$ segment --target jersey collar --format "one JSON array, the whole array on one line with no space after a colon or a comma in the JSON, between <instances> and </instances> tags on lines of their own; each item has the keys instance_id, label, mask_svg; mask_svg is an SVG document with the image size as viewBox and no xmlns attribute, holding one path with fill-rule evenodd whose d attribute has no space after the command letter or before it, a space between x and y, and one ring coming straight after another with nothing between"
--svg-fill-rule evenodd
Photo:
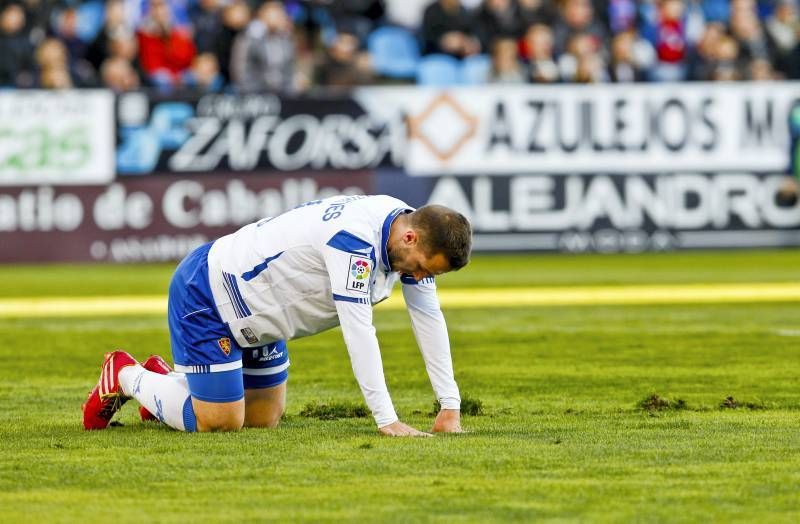
<instances>
[{"instance_id":1,"label":"jersey collar","mask_svg":"<svg viewBox=\"0 0 800 524\"><path fill-rule=\"evenodd\" d=\"M390 229L392 224L398 215L405 213L409 213L413 211L413 209L407 208L396 208L388 214L383 223L381 231L381 260L384 267L388 271L392 271L389 260L388 253L388 245Z\"/></svg>"}]
</instances>

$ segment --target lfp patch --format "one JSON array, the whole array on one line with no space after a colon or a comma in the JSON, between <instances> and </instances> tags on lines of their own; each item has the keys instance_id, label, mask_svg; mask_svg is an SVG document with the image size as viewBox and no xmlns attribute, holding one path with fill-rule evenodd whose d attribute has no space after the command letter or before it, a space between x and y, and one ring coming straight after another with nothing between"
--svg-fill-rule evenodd
<instances>
[{"instance_id":1,"label":"lfp patch","mask_svg":"<svg viewBox=\"0 0 800 524\"><path fill-rule=\"evenodd\" d=\"M231 351L231 343L229 338L225 337L226 338L221 338L218 340L218 344L223 353L227 356L229 356Z\"/></svg>"},{"instance_id":2,"label":"lfp patch","mask_svg":"<svg viewBox=\"0 0 800 524\"><path fill-rule=\"evenodd\" d=\"M371 270L371 263L368 258L352 255L350 256L350 264L347 282L346 289L366 294L368 293Z\"/></svg>"}]
</instances>

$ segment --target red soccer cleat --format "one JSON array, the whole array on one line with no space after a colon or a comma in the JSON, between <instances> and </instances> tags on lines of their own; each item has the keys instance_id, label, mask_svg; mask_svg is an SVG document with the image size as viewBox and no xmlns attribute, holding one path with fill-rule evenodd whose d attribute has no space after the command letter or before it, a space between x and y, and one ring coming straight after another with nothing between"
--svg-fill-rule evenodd
<instances>
[{"instance_id":1,"label":"red soccer cleat","mask_svg":"<svg viewBox=\"0 0 800 524\"><path fill-rule=\"evenodd\" d=\"M138 364L136 360L126 352L118 350L107 354L102 365L100 378L97 385L91 390L86 401L82 406L84 427L88 430L105 429L108 425L112 417L128 399L123 393L119 383L119 371L125 367Z\"/></svg>"},{"instance_id":2,"label":"red soccer cleat","mask_svg":"<svg viewBox=\"0 0 800 524\"><path fill-rule=\"evenodd\" d=\"M172 370L165 360L161 357L157 355L152 355L141 365L148 370L160 374L165 375L171 372ZM142 421L158 421L158 418L148 411L144 406L140 406L139 411Z\"/></svg>"}]
</instances>

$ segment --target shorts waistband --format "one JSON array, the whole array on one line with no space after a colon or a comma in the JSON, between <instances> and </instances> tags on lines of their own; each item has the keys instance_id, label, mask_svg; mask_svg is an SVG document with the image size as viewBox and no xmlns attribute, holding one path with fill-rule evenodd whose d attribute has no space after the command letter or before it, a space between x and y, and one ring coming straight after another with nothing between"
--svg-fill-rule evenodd
<instances>
[{"instance_id":1,"label":"shorts waistband","mask_svg":"<svg viewBox=\"0 0 800 524\"><path fill-rule=\"evenodd\" d=\"M242 364L241 359L237 361L221 364L199 365L185 365L175 364L174 369L176 372L197 374L204 373L210 373L230 371L242 368Z\"/></svg>"}]
</instances>

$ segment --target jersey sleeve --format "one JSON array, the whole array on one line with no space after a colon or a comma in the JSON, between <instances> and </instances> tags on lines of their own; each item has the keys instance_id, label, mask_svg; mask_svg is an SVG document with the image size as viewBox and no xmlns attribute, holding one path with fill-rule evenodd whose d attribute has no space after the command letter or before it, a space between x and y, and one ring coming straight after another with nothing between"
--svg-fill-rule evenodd
<instances>
[{"instance_id":1,"label":"jersey sleeve","mask_svg":"<svg viewBox=\"0 0 800 524\"><path fill-rule=\"evenodd\" d=\"M386 426L398 420L385 382L380 351L372 320L372 306L343 301L336 301L336 307L339 318L344 340L350 357L352 369L367 404L372 413L378 427Z\"/></svg>"},{"instance_id":2,"label":"jersey sleeve","mask_svg":"<svg viewBox=\"0 0 800 524\"><path fill-rule=\"evenodd\" d=\"M369 304L370 290L370 284L376 265L376 259L374 247L368 242L356 234L345 230L341 230L331 237L323 248L323 256L330 278L334 301L338 300L365 304Z\"/></svg>"},{"instance_id":3,"label":"jersey sleeve","mask_svg":"<svg viewBox=\"0 0 800 524\"><path fill-rule=\"evenodd\" d=\"M418 282L412 277L405 275L401 277L403 294L410 317L414 333L425 363L427 372L436 396L443 409L460 409L460 394L454 376L449 339L446 323L439 303L434 279L430 276Z\"/></svg>"},{"instance_id":4,"label":"jersey sleeve","mask_svg":"<svg viewBox=\"0 0 800 524\"><path fill-rule=\"evenodd\" d=\"M371 277L376 265L373 246L355 234L345 231L340 231L333 236L323 248L323 255L330 278L333 297L354 374L367 404L380 428L398 420L385 382L380 351L372 320L372 306L370 302L370 287Z\"/></svg>"}]
</instances>

